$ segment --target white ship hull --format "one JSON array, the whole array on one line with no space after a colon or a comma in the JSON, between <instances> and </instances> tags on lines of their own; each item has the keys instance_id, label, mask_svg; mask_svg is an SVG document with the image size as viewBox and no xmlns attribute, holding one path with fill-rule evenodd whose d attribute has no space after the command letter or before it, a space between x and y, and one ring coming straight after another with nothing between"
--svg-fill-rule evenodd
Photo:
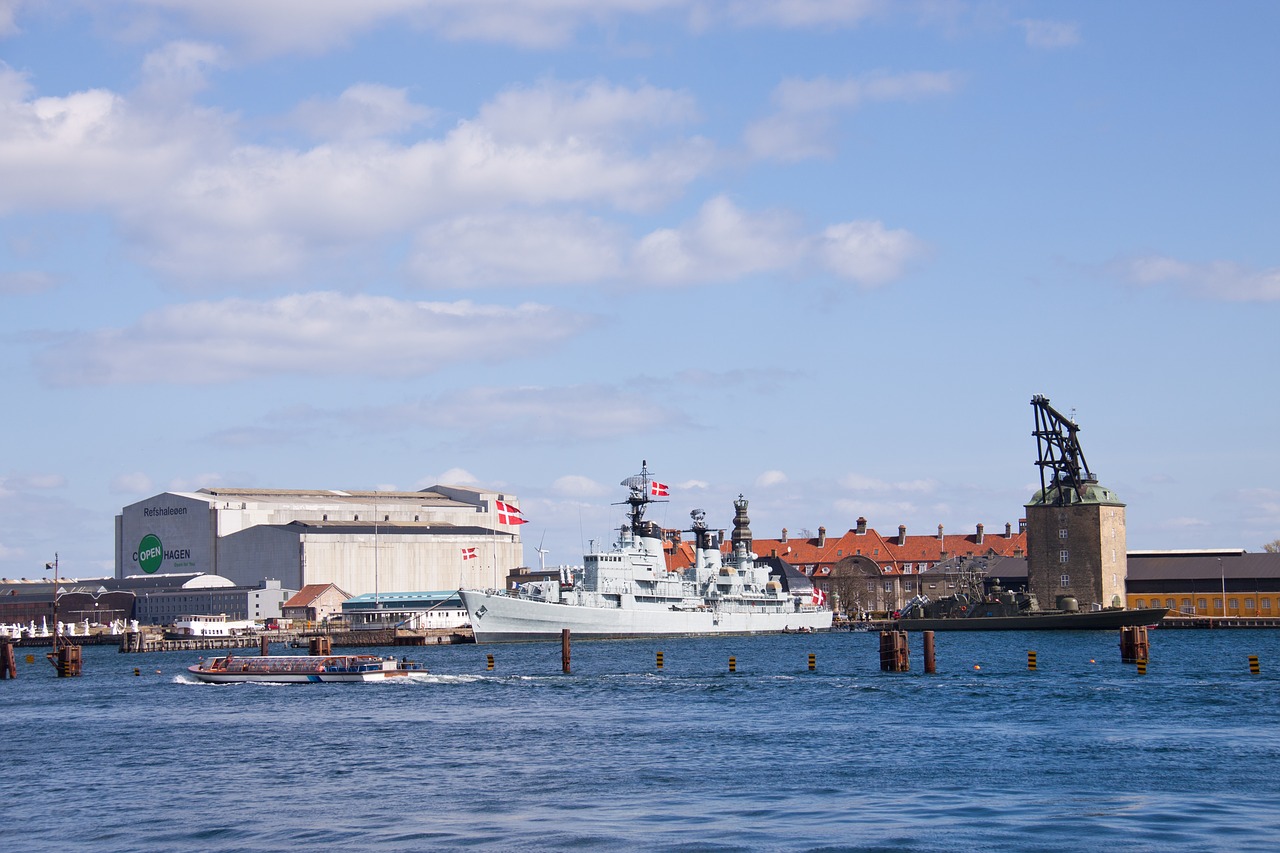
<instances>
[{"instance_id":1,"label":"white ship hull","mask_svg":"<svg viewBox=\"0 0 1280 853\"><path fill-rule=\"evenodd\" d=\"M521 642L558 639L566 628L574 638L612 639L673 636L736 635L828 630L832 623L832 613L829 609L784 607L759 609L737 606L731 609L672 610L670 606L598 607L545 602L463 589L460 594L469 614L477 643Z\"/></svg>"}]
</instances>

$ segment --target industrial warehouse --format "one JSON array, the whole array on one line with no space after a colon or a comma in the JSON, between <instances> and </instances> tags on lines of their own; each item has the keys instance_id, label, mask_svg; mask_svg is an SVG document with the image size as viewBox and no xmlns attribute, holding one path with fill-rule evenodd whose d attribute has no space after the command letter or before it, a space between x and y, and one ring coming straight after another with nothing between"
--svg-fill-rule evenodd
<instances>
[{"instance_id":1,"label":"industrial warehouse","mask_svg":"<svg viewBox=\"0 0 1280 853\"><path fill-rule=\"evenodd\" d=\"M352 595L393 591L455 590L461 587L502 587L507 570L524 562L519 529L524 522L514 495L465 487L438 485L416 492L204 488L194 492L165 492L125 507L116 518L115 578L173 573L217 575L240 587L257 587L270 580L291 591L317 584L333 584Z\"/></svg>"}]
</instances>

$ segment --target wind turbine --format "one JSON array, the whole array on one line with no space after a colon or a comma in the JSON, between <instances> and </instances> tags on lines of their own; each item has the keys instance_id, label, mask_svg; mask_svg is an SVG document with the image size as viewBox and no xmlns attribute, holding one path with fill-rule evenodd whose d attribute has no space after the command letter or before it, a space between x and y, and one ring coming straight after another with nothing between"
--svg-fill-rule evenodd
<instances>
[{"instance_id":1,"label":"wind turbine","mask_svg":"<svg viewBox=\"0 0 1280 853\"><path fill-rule=\"evenodd\" d=\"M539 555L540 568L540 572L545 573L545 555L549 553L549 549L544 549L542 546L545 541L545 529L542 538L538 547L535 549Z\"/></svg>"}]
</instances>

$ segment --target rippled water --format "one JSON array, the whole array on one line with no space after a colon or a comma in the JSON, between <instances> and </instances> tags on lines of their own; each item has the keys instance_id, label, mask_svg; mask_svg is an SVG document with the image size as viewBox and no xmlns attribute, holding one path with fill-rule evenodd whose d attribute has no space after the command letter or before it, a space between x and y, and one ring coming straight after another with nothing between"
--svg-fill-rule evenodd
<instances>
[{"instance_id":1,"label":"rippled water","mask_svg":"<svg viewBox=\"0 0 1280 853\"><path fill-rule=\"evenodd\" d=\"M938 675L923 676L919 635L912 635L912 673L881 674L876 633L573 644L573 674L561 674L559 643L409 649L432 673L387 684L203 685L187 681L188 654L121 655L111 648L86 647L83 677L57 680L42 655L30 666L19 648L19 679L0 683L0 762L9 791L0 801L0 850L310 850L341 846L373 850L491 849L800 850L1272 850L1280 830L1280 631L1159 631L1151 633L1152 659L1146 676L1120 661L1115 632L937 634ZM1249 654L1261 656L1262 675L1249 674ZM1027 672L1027 650L1037 650L1039 672ZM808 672L808 653L817 654L817 672Z\"/></svg>"}]
</instances>

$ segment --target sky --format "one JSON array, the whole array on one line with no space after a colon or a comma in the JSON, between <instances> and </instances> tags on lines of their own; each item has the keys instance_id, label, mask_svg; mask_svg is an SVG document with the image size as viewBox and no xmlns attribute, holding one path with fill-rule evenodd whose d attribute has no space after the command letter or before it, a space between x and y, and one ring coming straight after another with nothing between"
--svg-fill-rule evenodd
<instances>
[{"instance_id":1,"label":"sky","mask_svg":"<svg viewBox=\"0 0 1280 853\"><path fill-rule=\"evenodd\" d=\"M114 518L124 506L165 491L211 487L417 490L440 482L502 490L520 500L527 563L575 564L623 521L620 481L647 466L672 492L650 515L666 527L688 526L690 510L705 509L710 526L732 529L734 497L746 496L755 537L846 531L861 516L882 533L993 530L1016 523L1040 482L1031 398L1040 394L1077 423L1088 467L1126 503L1130 549L1260 548L1280 536L1280 335L1279 4L792 0L47 0L0 0L0 345L4 406L0 471L0 576L37 578L57 553L63 574L94 578L114 570Z\"/></svg>"}]
</instances>

